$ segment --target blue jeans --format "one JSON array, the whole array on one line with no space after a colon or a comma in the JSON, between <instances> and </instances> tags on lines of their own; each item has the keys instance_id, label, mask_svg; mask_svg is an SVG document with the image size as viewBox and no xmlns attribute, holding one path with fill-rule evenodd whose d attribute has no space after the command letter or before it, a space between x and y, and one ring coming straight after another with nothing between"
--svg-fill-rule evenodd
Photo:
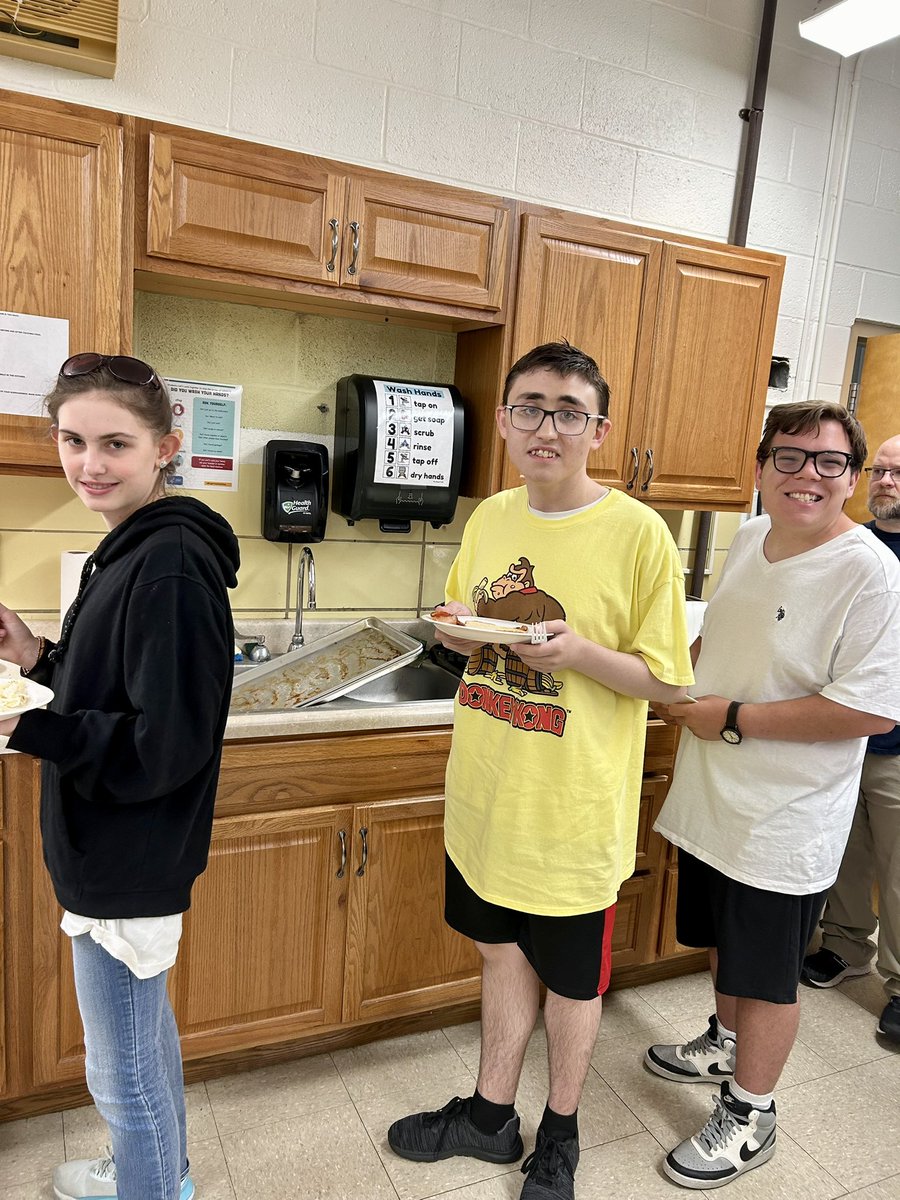
<instances>
[{"instance_id":1,"label":"blue jeans","mask_svg":"<svg viewBox=\"0 0 900 1200\"><path fill-rule=\"evenodd\" d=\"M167 971L149 979L139 979L123 964L85 934L71 938L77 997L85 1034L87 1083L97 1108L109 1126L116 1167L118 1200L179 1200L182 1173L187 1171L184 1090L179 1036L166 989Z\"/></svg>"}]
</instances>

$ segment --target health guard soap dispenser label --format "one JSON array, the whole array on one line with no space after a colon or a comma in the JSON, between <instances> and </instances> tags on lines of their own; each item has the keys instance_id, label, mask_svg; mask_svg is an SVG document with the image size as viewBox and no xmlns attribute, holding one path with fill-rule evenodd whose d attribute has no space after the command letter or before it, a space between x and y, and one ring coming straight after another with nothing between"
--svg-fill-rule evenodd
<instances>
[{"instance_id":1,"label":"health guard soap dispenser label","mask_svg":"<svg viewBox=\"0 0 900 1200\"><path fill-rule=\"evenodd\" d=\"M404 481L425 487L445 487L449 485L453 455L454 410L452 397L448 388L374 380L377 406L376 456L373 483L394 484Z\"/></svg>"}]
</instances>

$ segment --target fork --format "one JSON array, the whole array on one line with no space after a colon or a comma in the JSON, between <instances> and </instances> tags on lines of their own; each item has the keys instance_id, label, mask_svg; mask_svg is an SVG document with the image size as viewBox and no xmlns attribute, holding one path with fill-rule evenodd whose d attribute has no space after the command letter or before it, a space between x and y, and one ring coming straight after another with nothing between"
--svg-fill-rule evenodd
<instances>
[{"instance_id":1,"label":"fork","mask_svg":"<svg viewBox=\"0 0 900 1200\"><path fill-rule=\"evenodd\" d=\"M535 645L547 643L548 638L546 627L544 621L534 623L530 628L531 636L531 644Z\"/></svg>"}]
</instances>

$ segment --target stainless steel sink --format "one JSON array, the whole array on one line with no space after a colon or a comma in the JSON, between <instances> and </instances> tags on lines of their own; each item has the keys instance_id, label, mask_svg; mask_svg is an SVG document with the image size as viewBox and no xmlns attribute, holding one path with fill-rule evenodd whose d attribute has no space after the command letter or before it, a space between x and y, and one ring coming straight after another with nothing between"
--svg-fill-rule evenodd
<instances>
[{"instance_id":1,"label":"stainless steel sink","mask_svg":"<svg viewBox=\"0 0 900 1200\"><path fill-rule=\"evenodd\" d=\"M400 668L368 683L342 697L328 702L320 707L355 706L359 704L380 705L404 705L452 698L456 693L459 681L455 675L427 661L419 665L411 665Z\"/></svg>"}]
</instances>

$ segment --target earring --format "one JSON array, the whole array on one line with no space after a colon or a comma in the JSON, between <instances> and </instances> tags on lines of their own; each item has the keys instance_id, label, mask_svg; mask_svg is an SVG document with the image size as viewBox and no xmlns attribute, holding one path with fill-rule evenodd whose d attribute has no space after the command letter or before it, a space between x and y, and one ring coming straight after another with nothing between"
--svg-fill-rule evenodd
<instances>
[{"instance_id":1,"label":"earring","mask_svg":"<svg viewBox=\"0 0 900 1200\"><path fill-rule=\"evenodd\" d=\"M167 461L165 460L161 460L159 464L159 468L162 469L166 467L167 465Z\"/></svg>"}]
</instances>

